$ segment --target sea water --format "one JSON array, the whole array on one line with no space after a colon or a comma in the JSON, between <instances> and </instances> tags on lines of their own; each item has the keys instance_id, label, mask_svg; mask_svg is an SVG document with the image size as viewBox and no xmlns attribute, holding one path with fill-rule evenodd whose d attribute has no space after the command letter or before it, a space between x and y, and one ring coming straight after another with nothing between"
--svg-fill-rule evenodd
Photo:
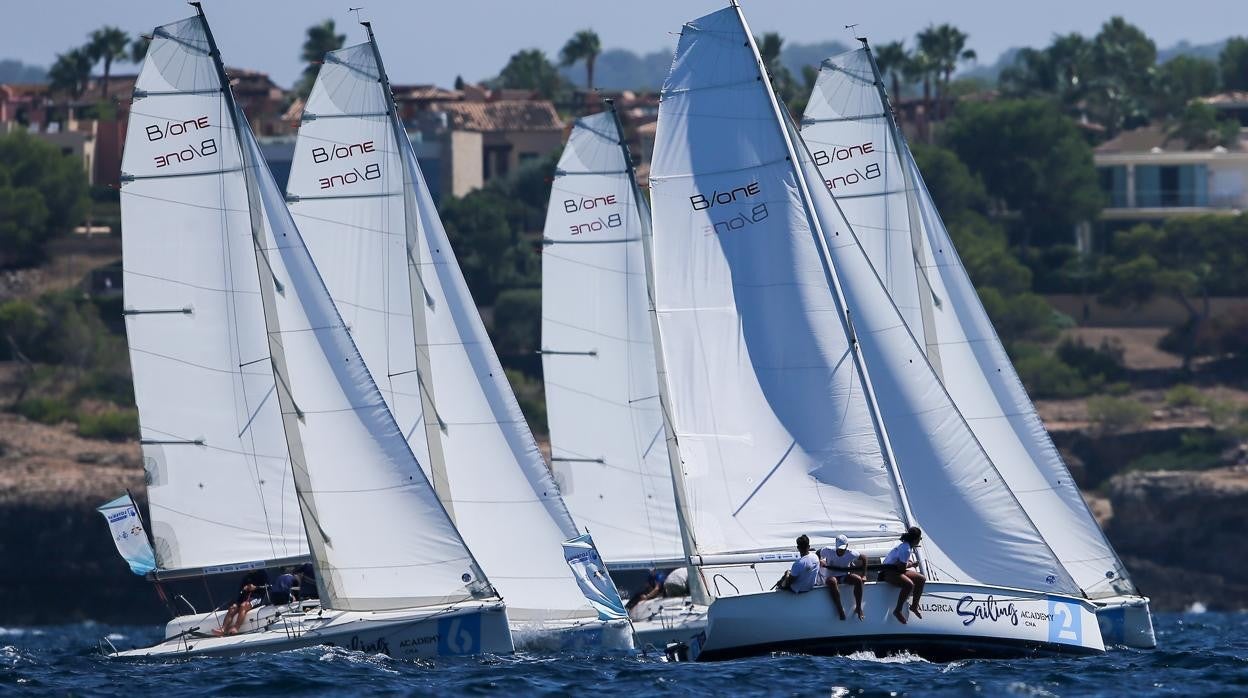
<instances>
[{"instance_id":1,"label":"sea water","mask_svg":"<svg viewBox=\"0 0 1248 698\"><path fill-rule=\"evenodd\" d=\"M662 694L871 696L878 695L1023 695L1136 696L1154 694L1209 695L1248 695L1248 614L1188 613L1162 614L1155 619L1159 648L1147 651L1115 648L1104 656L1051 659L985 660L935 664L907 654L880 658L864 653L843 657L813 657L784 654L708 664L668 663L661 656L638 654L526 654L415 662L327 647L236 657L149 661L110 660L98 655L97 642L103 636L121 649L158 641L160 628L107 626L89 623L67 626L0 628L0 692L8 694L125 695L129 696L434 694L455 695L625 694L633 697Z\"/></svg>"}]
</instances>

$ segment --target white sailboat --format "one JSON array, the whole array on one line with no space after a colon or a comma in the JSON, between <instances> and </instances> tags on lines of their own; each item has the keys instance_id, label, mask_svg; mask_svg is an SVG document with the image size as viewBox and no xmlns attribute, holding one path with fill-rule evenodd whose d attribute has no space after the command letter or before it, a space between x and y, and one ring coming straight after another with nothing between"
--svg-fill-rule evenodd
<instances>
[{"instance_id":1,"label":"white sailboat","mask_svg":"<svg viewBox=\"0 0 1248 698\"><path fill-rule=\"evenodd\" d=\"M114 657L161 657L279 650L332 643L405 658L512 651L506 609L452 523L389 412L309 257L231 89L202 8L196 16L156 28L136 86L123 164L122 206L128 331L149 487L157 564L154 578L263 567L311 556L316 568L320 605L261 606L237 635L214 637L220 612L181 617L168 624L166 639L154 647L114 653Z\"/></svg>"},{"instance_id":2,"label":"white sailboat","mask_svg":"<svg viewBox=\"0 0 1248 698\"><path fill-rule=\"evenodd\" d=\"M983 448L1082 594L1096 603L1105 643L1155 647L1147 598L1140 596L1123 565L1088 508L1074 480L1035 410L962 264L895 119L877 65L864 39L862 48L824 60L803 119L801 135L810 148L825 185L832 192L903 317Z\"/></svg>"},{"instance_id":3,"label":"white sailboat","mask_svg":"<svg viewBox=\"0 0 1248 698\"><path fill-rule=\"evenodd\" d=\"M663 92L650 180L654 218L654 289L661 353L667 369L663 390L679 454L674 483L690 558L712 601L699 659L716 659L786 649L814 652L905 649L936 656L995 656L1034 652L1093 653L1104 651L1092 609L1023 511L949 397L830 194L822 187L811 155L771 90L749 28L736 5L685 24ZM793 538L807 533L818 547L845 533L858 548L879 550L915 522L925 530L921 564L928 581L921 618L902 624L891 616L896 587L867 583L865 620L838 621L825 591L797 595L769 590L790 558Z\"/></svg>"},{"instance_id":4,"label":"white sailboat","mask_svg":"<svg viewBox=\"0 0 1248 698\"><path fill-rule=\"evenodd\" d=\"M631 628L610 578L590 574L565 560L562 543L580 536L522 414L467 287L394 104L371 26L364 22L370 41L328 53L303 113L287 191L288 204L312 256L389 408L457 527L506 600L517 647L551 649L586 648L632 649ZM599 595L616 600L604 605Z\"/></svg>"},{"instance_id":5,"label":"white sailboat","mask_svg":"<svg viewBox=\"0 0 1248 698\"><path fill-rule=\"evenodd\" d=\"M563 496L575 519L595 533L605 561L613 571L686 566L674 497L667 436L660 404L648 279L649 207L640 192L614 104L608 101L606 111L576 120L556 169L544 231L542 273L542 352L553 470ZM631 614L638 645L662 648L673 642L687 642L705 628L705 607L680 598L658 598L640 603Z\"/></svg>"}]
</instances>

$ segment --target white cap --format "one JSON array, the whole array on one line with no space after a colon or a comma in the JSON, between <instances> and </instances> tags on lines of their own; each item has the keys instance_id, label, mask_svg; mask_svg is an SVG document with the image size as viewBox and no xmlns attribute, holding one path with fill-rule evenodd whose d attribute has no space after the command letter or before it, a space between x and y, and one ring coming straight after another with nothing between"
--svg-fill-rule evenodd
<instances>
[{"instance_id":1,"label":"white cap","mask_svg":"<svg viewBox=\"0 0 1248 698\"><path fill-rule=\"evenodd\" d=\"M842 534L836 537L836 549L848 548L848 540L846 536Z\"/></svg>"}]
</instances>

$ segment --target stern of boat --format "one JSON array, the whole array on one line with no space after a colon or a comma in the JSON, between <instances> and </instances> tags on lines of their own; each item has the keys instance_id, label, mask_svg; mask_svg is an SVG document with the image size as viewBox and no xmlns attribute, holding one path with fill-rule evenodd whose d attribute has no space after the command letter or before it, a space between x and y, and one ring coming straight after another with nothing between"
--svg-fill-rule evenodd
<instances>
[{"instance_id":1,"label":"stern of boat","mask_svg":"<svg viewBox=\"0 0 1248 698\"><path fill-rule=\"evenodd\" d=\"M1123 596L1095 600L1096 615L1104 644L1108 646L1122 646L1138 649L1154 649L1157 644L1151 616L1150 600L1146 597L1132 596Z\"/></svg>"}]
</instances>

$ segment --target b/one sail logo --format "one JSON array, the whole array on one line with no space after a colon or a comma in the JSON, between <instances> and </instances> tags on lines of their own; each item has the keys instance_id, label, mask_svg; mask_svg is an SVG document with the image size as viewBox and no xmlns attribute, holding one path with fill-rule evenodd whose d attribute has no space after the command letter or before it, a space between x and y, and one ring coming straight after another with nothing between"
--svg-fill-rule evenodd
<instances>
[{"instance_id":1,"label":"b/one sail logo","mask_svg":"<svg viewBox=\"0 0 1248 698\"><path fill-rule=\"evenodd\" d=\"M374 141L371 140L352 144L337 144L330 146L322 146L313 148L311 152L314 162L318 164L340 159L344 159L356 156L375 152Z\"/></svg>"},{"instance_id":2,"label":"b/one sail logo","mask_svg":"<svg viewBox=\"0 0 1248 698\"><path fill-rule=\"evenodd\" d=\"M748 204L761 194L761 185L757 180L746 185L724 190L714 190L708 195L699 193L689 197L693 211L710 211L718 207L740 202ZM722 234L742 229L749 225L759 223L768 218L769 212L766 202L761 202L753 205L749 210L740 211L725 218L712 218L711 223L704 229L709 233Z\"/></svg>"},{"instance_id":3,"label":"b/one sail logo","mask_svg":"<svg viewBox=\"0 0 1248 698\"><path fill-rule=\"evenodd\" d=\"M156 143L195 133L211 127L207 115L186 119L169 119L150 124L143 129L149 142ZM153 160L157 169L215 155L219 152L215 138L208 138L200 141L198 145L193 142L180 147L174 146L174 150L154 155Z\"/></svg>"},{"instance_id":4,"label":"b/one sail logo","mask_svg":"<svg viewBox=\"0 0 1248 698\"><path fill-rule=\"evenodd\" d=\"M577 197L566 199L562 202L566 213L571 214L593 211L606 207L617 205L617 198L615 194L597 196L595 195ZM618 228L623 224L621 213L617 212L611 214L595 216L591 219L582 222L572 223L568 225L571 235L578 235L590 232L598 232L605 229Z\"/></svg>"},{"instance_id":5,"label":"b/one sail logo","mask_svg":"<svg viewBox=\"0 0 1248 698\"><path fill-rule=\"evenodd\" d=\"M835 161L843 161L870 154L875 152L873 142L867 142L862 144L845 147L833 147L812 152L812 156L816 165L821 167Z\"/></svg>"},{"instance_id":6,"label":"b/one sail logo","mask_svg":"<svg viewBox=\"0 0 1248 698\"><path fill-rule=\"evenodd\" d=\"M207 115L185 120L167 120L163 123L150 124L144 129L149 142L155 142L166 138L184 135L193 131L197 131L209 128L210 124Z\"/></svg>"}]
</instances>

